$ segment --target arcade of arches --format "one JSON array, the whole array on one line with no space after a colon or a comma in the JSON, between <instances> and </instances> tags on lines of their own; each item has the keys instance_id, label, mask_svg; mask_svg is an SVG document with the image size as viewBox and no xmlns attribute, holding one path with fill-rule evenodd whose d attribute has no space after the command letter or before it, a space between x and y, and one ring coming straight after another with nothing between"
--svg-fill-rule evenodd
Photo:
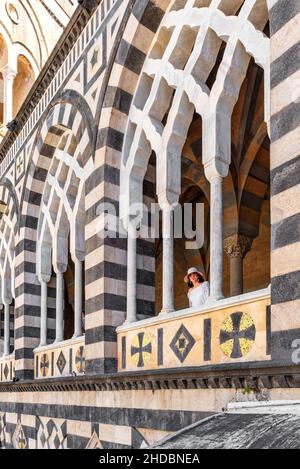
<instances>
[{"instance_id":1,"label":"arcade of arches","mask_svg":"<svg viewBox=\"0 0 300 469\"><path fill-rule=\"evenodd\" d=\"M73 12L76 4L67 0L58 1L50 0L45 3L34 0L24 3L19 0L2 0L0 7L0 143L7 130L7 125L14 119L56 43ZM44 24L49 25L45 30Z\"/></svg>"},{"instance_id":2,"label":"arcade of arches","mask_svg":"<svg viewBox=\"0 0 300 469\"><path fill-rule=\"evenodd\" d=\"M0 377L0 448L144 448L223 409L239 411L248 399L259 403L266 399L269 412L272 404L299 414L299 347L300 322L299 145L299 14L298 2L283 0L34 0L0 0L0 120L5 125L13 119L0 144ZM193 231L198 230L197 203L204 213L204 243L200 248L192 237L179 238L173 228L175 206L192 205ZM184 274L191 265L203 270L210 285L210 296L204 305L189 308ZM161 215L155 219L159 237L142 236L144 225L143 210L135 215L131 210L136 204L147 207L155 201Z\"/></svg>"},{"instance_id":3,"label":"arcade of arches","mask_svg":"<svg viewBox=\"0 0 300 469\"><path fill-rule=\"evenodd\" d=\"M156 241L156 312L185 308L187 301L183 278L188 267L194 265L200 267L211 282L211 298L219 299L265 288L270 284L270 144L268 135L269 93L268 47L269 27L266 2L201 2L188 1L173 4L164 19L144 66L130 113L123 153L123 163L121 175L121 214L126 223L130 223L130 204L141 201L142 179L152 182L152 201L158 200L162 211L162 223L161 238ZM166 233L173 204L203 203L205 207L205 240L201 250L185 249L186 239L175 239L175 244ZM127 308L134 321L136 290L135 266L136 244L131 240L128 250L128 276L132 275L127 292Z\"/></svg>"}]
</instances>

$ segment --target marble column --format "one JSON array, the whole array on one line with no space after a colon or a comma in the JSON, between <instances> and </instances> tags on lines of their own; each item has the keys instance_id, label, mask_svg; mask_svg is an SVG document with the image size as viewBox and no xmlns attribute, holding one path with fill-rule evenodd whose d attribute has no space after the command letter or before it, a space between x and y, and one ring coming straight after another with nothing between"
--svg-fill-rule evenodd
<instances>
[{"instance_id":1,"label":"marble column","mask_svg":"<svg viewBox=\"0 0 300 469\"><path fill-rule=\"evenodd\" d=\"M8 356L10 353L10 307L9 303L4 303L4 351L3 356Z\"/></svg>"},{"instance_id":2,"label":"marble column","mask_svg":"<svg viewBox=\"0 0 300 469\"><path fill-rule=\"evenodd\" d=\"M63 272L56 272L56 336L55 341L56 343L60 342L64 340L64 279Z\"/></svg>"},{"instance_id":3,"label":"marble column","mask_svg":"<svg viewBox=\"0 0 300 469\"><path fill-rule=\"evenodd\" d=\"M16 71L11 67L7 65L2 69L2 73L4 82L4 122L6 126L13 118L13 85L16 74Z\"/></svg>"},{"instance_id":4,"label":"marble column","mask_svg":"<svg viewBox=\"0 0 300 469\"><path fill-rule=\"evenodd\" d=\"M74 294L75 298L74 305L74 338L82 336L82 322L81 318L82 314L82 273L83 265L82 261L76 259L74 262L75 266L75 277L74 288L75 290Z\"/></svg>"},{"instance_id":5,"label":"marble column","mask_svg":"<svg viewBox=\"0 0 300 469\"><path fill-rule=\"evenodd\" d=\"M223 280L222 278L223 274L223 260L222 231L223 233L222 224L222 187L223 177L215 175L210 178L211 199L210 206L210 300L218 300L224 297L222 288Z\"/></svg>"},{"instance_id":6,"label":"marble column","mask_svg":"<svg viewBox=\"0 0 300 469\"><path fill-rule=\"evenodd\" d=\"M243 294L243 260L245 256L251 248L252 243L252 239L242 235L234 235L230 236L223 241L224 250L230 259L230 296L235 296Z\"/></svg>"},{"instance_id":7,"label":"marble column","mask_svg":"<svg viewBox=\"0 0 300 469\"><path fill-rule=\"evenodd\" d=\"M129 226L128 229L127 254L127 314L125 323L131 323L137 321L137 309L136 305L137 299L137 232L135 228Z\"/></svg>"},{"instance_id":8,"label":"marble column","mask_svg":"<svg viewBox=\"0 0 300 469\"><path fill-rule=\"evenodd\" d=\"M161 313L166 313L174 311L174 210L172 206L163 206L162 209L162 230L163 242L162 265L162 309Z\"/></svg>"}]
</instances>

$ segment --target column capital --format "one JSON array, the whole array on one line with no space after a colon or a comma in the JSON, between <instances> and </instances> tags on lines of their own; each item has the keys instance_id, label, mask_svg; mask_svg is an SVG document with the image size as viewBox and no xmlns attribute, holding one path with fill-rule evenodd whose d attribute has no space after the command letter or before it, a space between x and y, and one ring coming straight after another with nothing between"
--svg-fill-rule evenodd
<instances>
[{"instance_id":1,"label":"column capital","mask_svg":"<svg viewBox=\"0 0 300 469\"><path fill-rule=\"evenodd\" d=\"M5 305L10 305L12 302L13 298L12 291L12 287L11 278L5 276L2 280L2 300L1 302Z\"/></svg>"},{"instance_id":2,"label":"column capital","mask_svg":"<svg viewBox=\"0 0 300 469\"><path fill-rule=\"evenodd\" d=\"M5 65L1 70L4 80L9 81L13 81L17 74L17 72L14 68L9 65Z\"/></svg>"},{"instance_id":3,"label":"column capital","mask_svg":"<svg viewBox=\"0 0 300 469\"><path fill-rule=\"evenodd\" d=\"M222 162L216 158L215 160L206 166L205 165L204 171L206 179L211 183L214 179L224 179L228 174L229 169L229 165L228 165L223 162Z\"/></svg>"},{"instance_id":4,"label":"column capital","mask_svg":"<svg viewBox=\"0 0 300 469\"><path fill-rule=\"evenodd\" d=\"M63 275L67 270L67 266L65 265L61 265L61 264L59 265L54 265L53 268L54 272L56 275L61 274Z\"/></svg>"},{"instance_id":5,"label":"column capital","mask_svg":"<svg viewBox=\"0 0 300 469\"><path fill-rule=\"evenodd\" d=\"M244 235L239 234L235 234L230 236L223 240L223 248L226 254L231 258L244 258L246 254L250 251L252 245L253 239Z\"/></svg>"},{"instance_id":6,"label":"column capital","mask_svg":"<svg viewBox=\"0 0 300 469\"><path fill-rule=\"evenodd\" d=\"M74 263L74 264L78 262L83 262L85 258L85 253L81 251L77 250L70 252L72 260Z\"/></svg>"},{"instance_id":7,"label":"column capital","mask_svg":"<svg viewBox=\"0 0 300 469\"><path fill-rule=\"evenodd\" d=\"M37 275L39 283L41 284L42 282L47 283L50 281L51 277L50 275L44 274L41 274Z\"/></svg>"}]
</instances>

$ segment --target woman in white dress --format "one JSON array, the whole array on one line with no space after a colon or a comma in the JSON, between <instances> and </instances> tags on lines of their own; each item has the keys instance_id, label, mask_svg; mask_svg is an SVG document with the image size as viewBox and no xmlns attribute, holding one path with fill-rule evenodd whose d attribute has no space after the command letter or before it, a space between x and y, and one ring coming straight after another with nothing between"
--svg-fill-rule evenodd
<instances>
[{"instance_id":1,"label":"woman in white dress","mask_svg":"<svg viewBox=\"0 0 300 469\"><path fill-rule=\"evenodd\" d=\"M192 267L188 270L184 279L185 283L187 283L189 287L188 293L189 305L191 307L198 307L204 304L207 300L209 296L209 282L205 280L204 273L200 272L196 267Z\"/></svg>"}]
</instances>

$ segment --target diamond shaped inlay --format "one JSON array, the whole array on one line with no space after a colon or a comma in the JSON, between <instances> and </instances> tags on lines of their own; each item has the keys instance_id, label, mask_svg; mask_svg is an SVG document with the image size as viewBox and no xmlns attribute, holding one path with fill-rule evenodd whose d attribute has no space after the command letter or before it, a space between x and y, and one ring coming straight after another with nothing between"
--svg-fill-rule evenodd
<instances>
[{"instance_id":1,"label":"diamond shaped inlay","mask_svg":"<svg viewBox=\"0 0 300 469\"><path fill-rule=\"evenodd\" d=\"M182 363L183 363L193 347L195 343L195 340L183 324L182 324L178 330L170 344L170 347L176 356L180 361Z\"/></svg>"},{"instance_id":2,"label":"diamond shaped inlay","mask_svg":"<svg viewBox=\"0 0 300 469\"><path fill-rule=\"evenodd\" d=\"M7 380L9 373L9 368L7 362L6 364L3 371L6 381Z\"/></svg>"},{"instance_id":3,"label":"diamond shaped inlay","mask_svg":"<svg viewBox=\"0 0 300 469\"><path fill-rule=\"evenodd\" d=\"M57 360L56 364L58 369L60 373L61 374L62 374L66 365L66 360L64 355L62 351L61 351Z\"/></svg>"}]
</instances>

